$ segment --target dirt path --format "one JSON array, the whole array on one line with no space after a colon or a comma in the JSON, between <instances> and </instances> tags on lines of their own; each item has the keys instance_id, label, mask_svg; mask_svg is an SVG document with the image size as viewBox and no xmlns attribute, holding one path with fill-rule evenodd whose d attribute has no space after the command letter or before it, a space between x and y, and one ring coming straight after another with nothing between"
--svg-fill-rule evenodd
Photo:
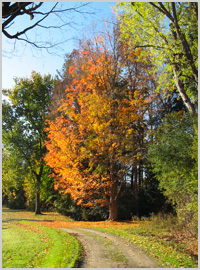
<instances>
[{"instance_id":1,"label":"dirt path","mask_svg":"<svg viewBox=\"0 0 200 270\"><path fill-rule=\"evenodd\" d=\"M82 244L84 248L86 255L82 264L80 268L161 268L154 260L150 258L133 244L124 239L111 234L90 229L83 228L79 229L60 228L78 238Z\"/></svg>"}]
</instances>

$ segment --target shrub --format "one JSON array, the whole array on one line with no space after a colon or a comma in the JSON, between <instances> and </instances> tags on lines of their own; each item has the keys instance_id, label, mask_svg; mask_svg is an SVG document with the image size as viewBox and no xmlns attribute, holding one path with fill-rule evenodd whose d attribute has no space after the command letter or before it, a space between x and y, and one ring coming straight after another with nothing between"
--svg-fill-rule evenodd
<instances>
[{"instance_id":1,"label":"shrub","mask_svg":"<svg viewBox=\"0 0 200 270\"><path fill-rule=\"evenodd\" d=\"M155 133L155 141L149 148L149 160L152 162L153 170L159 182L159 187L163 190L164 194L175 207L180 226L183 226L193 234L197 236L197 227L198 221L197 216L198 206L198 153L197 155L198 147L197 124L197 119L186 113L181 112L177 113L172 113L166 116L158 130Z\"/></svg>"}]
</instances>

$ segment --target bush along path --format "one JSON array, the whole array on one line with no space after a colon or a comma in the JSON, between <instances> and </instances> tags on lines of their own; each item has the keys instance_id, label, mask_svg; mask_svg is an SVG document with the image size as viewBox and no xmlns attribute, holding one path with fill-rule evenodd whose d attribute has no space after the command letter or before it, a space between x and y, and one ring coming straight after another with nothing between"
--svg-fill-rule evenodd
<instances>
[{"instance_id":1,"label":"bush along path","mask_svg":"<svg viewBox=\"0 0 200 270\"><path fill-rule=\"evenodd\" d=\"M80 266L82 268L161 268L153 259L149 257L143 252L139 249L133 244L124 239L114 235L103 232L85 228L78 229L66 228L60 228L79 239L83 246L85 254L84 258Z\"/></svg>"}]
</instances>

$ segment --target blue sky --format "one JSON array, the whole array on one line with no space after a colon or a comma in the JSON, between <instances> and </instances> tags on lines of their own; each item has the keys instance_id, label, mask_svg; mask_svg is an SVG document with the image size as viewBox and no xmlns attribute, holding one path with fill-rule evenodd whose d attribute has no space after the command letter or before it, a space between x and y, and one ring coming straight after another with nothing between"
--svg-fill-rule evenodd
<instances>
[{"instance_id":1,"label":"blue sky","mask_svg":"<svg viewBox=\"0 0 200 270\"><path fill-rule=\"evenodd\" d=\"M54 76L57 73L56 70L61 70L64 63L64 54L71 52L76 45L76 43L74 40L68 41L64 44L60 46L60 50L54 50L52 55L48 53L44 50L38 50L23 42L19 41L14 46L10 40L6 38L2 34L2 88L11 88L14 86L14 82L13 78L16 77L22 78L25 77L30 77L32 69L33 70L42 74L42 75L50 73ZM57 40L61 40L61 38L69 39L74 37L81 38L82 34L87 32L91 28L92 22L96 23L99 28L102 23L102 18L107 19L111 18L112 14L112 9L109 7L115 4L115 2L90 2L90 7L87 8L88 11L94 11L96 16L86 15L84 19L80 14L75 17L73 14L73 18L78 24L75 30L71 28L67 28L62 34L60 31L56 30L50 33L46 29L47 38ZM26 21L22 20L16 21L15 25L11 27L15 30L17 28L25 26L31 21L28 17ZM36 32L31 29L30 37L34 37L35 33L38 35L45 35L39 30ZM79 3L69 2L62 2L62 5L72 6ZM55 17L48 19L47 23L51 23L51 19L55 21ZM43 5L53 5L49 2ZM69 17L69 20L73 19Z\"/></svg>"}]
</instances>

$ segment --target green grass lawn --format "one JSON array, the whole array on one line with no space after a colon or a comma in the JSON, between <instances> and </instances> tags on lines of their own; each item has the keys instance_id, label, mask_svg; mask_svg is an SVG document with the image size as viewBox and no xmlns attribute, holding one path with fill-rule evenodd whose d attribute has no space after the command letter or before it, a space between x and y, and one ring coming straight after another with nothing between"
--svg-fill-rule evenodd
<instances>
[{"instance_id":1,"label":"green grass lawn","mask_svg":"<svg viewBox=\"0 0 200 270\"><path fill-rule=\"evenodd\" d=\"M82 251L82 247L76 238L59 229L42 226L34 222L24 220L10 219L4 219L2 229L2 267L5 268L69 268L74 267L79 259L80 255ZM19 218L21 216L18 214Z\"/></svg>"}]
</instances>

